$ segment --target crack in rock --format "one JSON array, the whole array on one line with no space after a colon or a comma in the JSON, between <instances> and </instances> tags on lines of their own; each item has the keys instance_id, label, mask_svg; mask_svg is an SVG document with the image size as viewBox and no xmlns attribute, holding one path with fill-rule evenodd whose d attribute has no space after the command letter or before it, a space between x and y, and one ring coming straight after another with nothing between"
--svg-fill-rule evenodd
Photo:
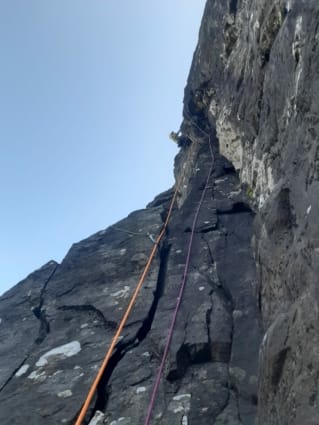
<instances>
[{"instance_id":1,"label":"crack in rock","mask_svg":"<svg viewBox=\"0 0 319 425\"><path fill-rule=\"evenodd\" d=\"M156 288L153 294L153 300L144 320L143 321L141 326L133 337L126 341L120 341L117 345L115 350L110 360L107 368L103 374L97 389L97 394L95 404L90 413L90 420L92 420L97 411L105 411L108 401L110 389L108 387L108 383L115 369L127 352L137 347L147 336L151 328L156 312L159 300L163 293L167 270L168 260L171 247L164 242L159 251L160 264L157 279Z\"/></svg>"},{"instance_id":2,"label":"crack in rock","mask_svg":"<svg viewBox=\"0 0 319 425\"><path fill-rule=\"evenodd\" d=\"M45 313L45 310L43 309L44 299L44 295L47 287L57 270L59 266L59 264L57 264L53 271L51 273L47 280L44 284L40 294L39 303L39 305L33 308L32 311L34 315L40 322L40 326L38 336L35 341L36 344L41 344L49 333L50 331L50 325Z\"/></svg>"},{"instance_id":3,"label":"crack in rock","mask_svg":"<svg viewBox=\"0 0 319 425\"><path fill-rule=\"evenodd\" d=\"M0 388L0 392L2 392L5 388L15 376L17 373L21 368L27 360L29 356L28 354L19 365L19 366L14 369L14 370L5 382Z\"/></svg>"},{"instance_id":4,"label":"crack in rock","mask_svg":"<svg viewBox=\"0 0 319 425\"><path fill-rule=\"evenodd\" d=\"M109 320L107 320L101 310L90 304L81 304L79 305L68 305L60 306L56 309L63 311L69 311L84 312L93 313L100 321L106 329L110 329L112 330L116 329L118 325L115 321Z\"/></svg>"}]
</instances>

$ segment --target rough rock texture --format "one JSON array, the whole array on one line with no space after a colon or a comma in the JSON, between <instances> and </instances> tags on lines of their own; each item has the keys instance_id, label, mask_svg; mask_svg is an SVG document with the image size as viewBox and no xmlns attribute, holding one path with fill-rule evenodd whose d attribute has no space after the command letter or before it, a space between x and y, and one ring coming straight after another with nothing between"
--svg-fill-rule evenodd
<instances>
[{"instance_id":1,"label":"rough rock texture","mask_svg":"<svg viewBox=\"0 0 319 425\"><path fill-rule=\"evenodd\" d=\"M212 126L216 126L220 152L230 160L238 171L256 213L254 242L259 284L259 303L266 332L260 352L258 424L319 424L318 397L318 360L318 305L319 225L317 211L319 206L318 139L319 86L317 77L319 38L319 5L317 1L305 0L287 1L273 0L219 1L208 1L186 93L185 113L201 115L204 122L208 119Z\"/></svg>"},{"instance_id":2,"label":"rough rock texture","mask_svg":"<svg viewBox=\"0 0 319 425\"><path fill-rule=\"evenodd\" d=\"M214 148L214 167L196 229L188 278L167 363L151 422L160 425L319 425L319 380L318 285L319 225L317 216L319 167L318 120L319 4L314 0L208 0L184 97L184 115L179 142L181 149L175 161L175 179L181 182L178 199L168 228L134 310L117 345L86 419L92 425L137 425L143 423L183 273L193 217L204 187L211 161L209 140ZM73 246L61 265L50 262L0 298L0 424L73 424L79 410L131 295L166 215L172 189L158 196L146 209L133 213L122 221Z\"/></svg>"},{"instance_id":3,"label":"rough rock texture","mask_svg":"<svg viewBox=\"0 0 319 425\"><path fill-rule=\"evenodd\" d=\"M12 346L4 334L0 353L4 370L4 381L0 395L0 419L2 424L21 424L26 420L33 424L73 423L75 418L141 272L166 213L170 192L158 197L147 209L136 212L117 224L73 246L61 265L49 263L3 296L0 301L1 326L16 345L17 358L11 355ZM195 235L191 265L170 353L154 413L154 423L175 425L183 423L206 424L211 421L217 424L236 423L253 424L256 412L258 347L261 338L257 307L257 291L256 272L251 245L253 215L232 166L217 153L209 190L199 217ZM175 208L168 230L137 303L102 381L88 418L92 417L92 423L121 424L139 424L143 421L183 272L193 216L206 179L211 160L206 137L195 146L196 161L188 195L180 208Z\"/></svg>"}]
</instances>

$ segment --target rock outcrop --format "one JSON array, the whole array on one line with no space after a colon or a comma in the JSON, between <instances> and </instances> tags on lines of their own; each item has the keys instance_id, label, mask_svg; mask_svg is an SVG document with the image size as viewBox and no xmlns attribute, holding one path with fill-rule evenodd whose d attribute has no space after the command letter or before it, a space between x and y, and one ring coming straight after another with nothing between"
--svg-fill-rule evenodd
<instances>
[{"instance_id":1,"label":"rock outcrop","mask_svg":"<svg viewBox=\"0 0 319 425\"><path fill-rule=\"evenodd\" d=\"M229 159L237 170L256 213L254 236L255 259L258 271L259 301L265 334L260 351L258 409L257 424L319 424L318 399L318 284L319 248L317 211L319 202L318 161L318 83L317 78L319 27L319 4L315 1L252 0L248 1L208 1L188 85L186 89L187 109L189 113L202 114L203 120L208 120L217 131L220 153Z\"/></svg>"},{"instance_id":2,"label":"rock outcrop","mask_svg":"<svg viewBox=\"0 0 319 425\"><path fill-rule=\"evenodd\" d=\"M163 425L296 425L319 424L318 397L319 364L318 299L317 270L319 265L318 204L318 83L316 77L319 42L319 4L313 0L208 0L184 97L184 118L179 135L180 152L175 160L175 175L181 186L169 225L135 307L118 342L87 415L85 424L134 425L143 424L183 274L194 215L208 176L209 186L197 221L189 271L170 351L152 417L152 423ZM3 425L73 424L145 265L155 239L165 219L172 194L171 190L159 196L144 209L130 214L127 218L73 246L61 264L50 262L0 297L0 420ZM209 141L214 149L213 173L209 175L211 159Z\"/></svg>"}]
</instances>

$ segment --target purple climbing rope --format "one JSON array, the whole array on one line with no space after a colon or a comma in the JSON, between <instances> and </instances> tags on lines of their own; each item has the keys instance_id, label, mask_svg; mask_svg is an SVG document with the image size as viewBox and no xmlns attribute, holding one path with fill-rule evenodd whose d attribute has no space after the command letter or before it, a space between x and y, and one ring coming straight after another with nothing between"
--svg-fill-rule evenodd
<instances>
[{"instance_id":1,"label":"purple climbing rope","mask_svg":"<svg viewBox=\"0 0 319 425\"><path fill-rule=\"evenodd\" d=\"M214 159L213 149L212 149L210 136L205 132L198 127L208 138L210 152L212 159L205 186L204 188L193 220L191 233L189 241L185 266L178 295L169 330L161 362L159 367L154 385L145 420L144 425L149 425L150 423L151 417L155 402L156 397L166 361L170 346L174 331L175 324L180 306L186 283L190 261L192 247L195 230L198 219L199 213L203 203L209 184L210 177L213 171Z\"/></svg>"}]
</instances>

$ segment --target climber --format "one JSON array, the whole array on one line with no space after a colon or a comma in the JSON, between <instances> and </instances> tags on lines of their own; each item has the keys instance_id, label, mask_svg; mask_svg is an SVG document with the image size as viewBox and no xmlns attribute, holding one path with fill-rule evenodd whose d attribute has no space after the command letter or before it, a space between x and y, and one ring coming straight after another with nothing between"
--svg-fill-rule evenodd
<instances>
[{"instance_id":1,"label":"climber","mask_svg":"<svg viewBox=\"0 0 319 425\"><path fill-rule=\"evenodd\" d=\"M174 142L178 144L181 133L180 129L177 133L173 131L171 131L169 135L170 139L174 141Z\"/></svg>"},{"instance_id":2,"label":"climber","mask_svg":"<svg viewBox=\"0 0 319 425\"><path fill-rule=\"evenodd\" d=\"M182 131L180 129L177 133L173 131L171 131L170 136L169 134L170 139L177 143L178 147L185 147L190 145L191 144L191 140L187 136L183 135Z\"/></svg>"}]
</instances>

